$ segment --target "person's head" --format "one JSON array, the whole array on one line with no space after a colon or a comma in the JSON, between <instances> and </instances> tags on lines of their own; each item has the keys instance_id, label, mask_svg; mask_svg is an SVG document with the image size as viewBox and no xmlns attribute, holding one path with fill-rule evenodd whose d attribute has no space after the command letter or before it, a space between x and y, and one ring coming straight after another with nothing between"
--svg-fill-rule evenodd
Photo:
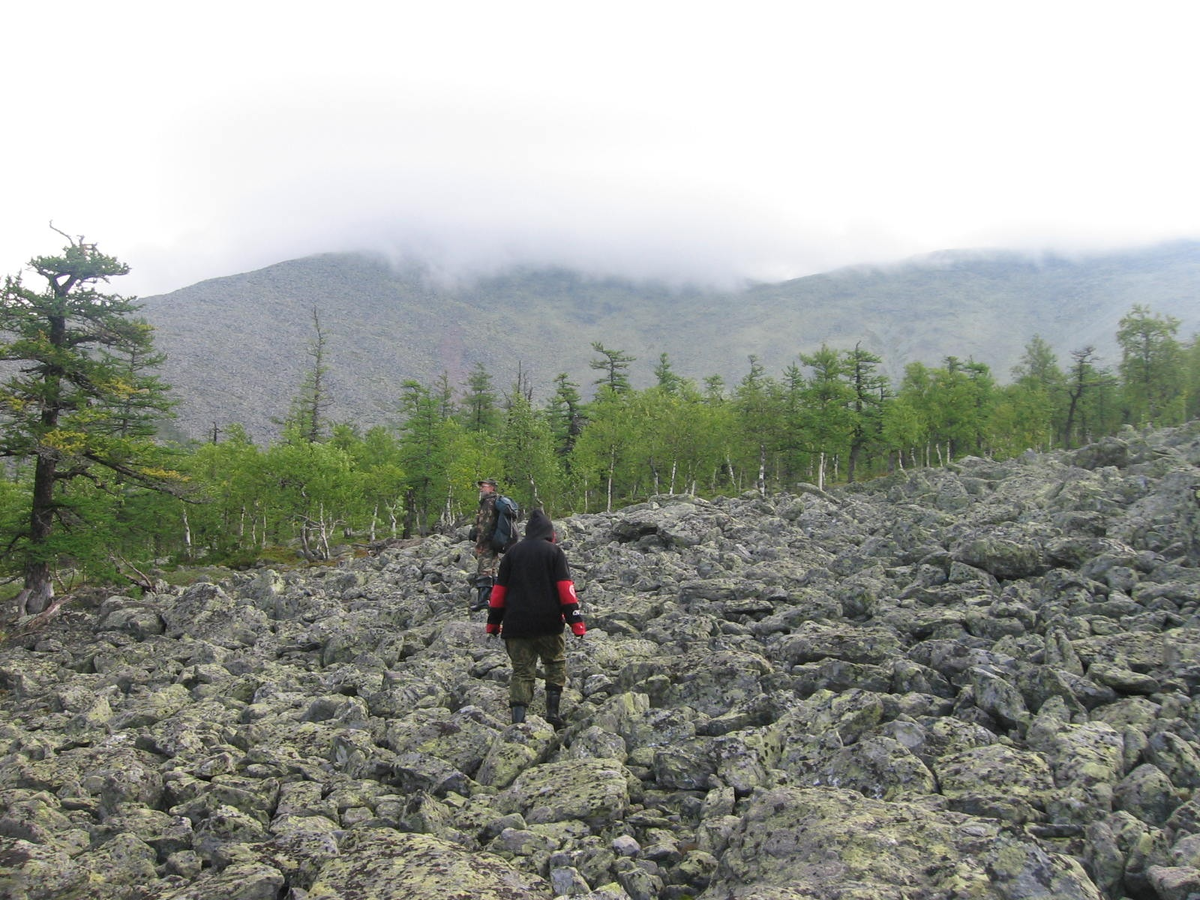
<instances>
[{"instance_id":1,"label":"person's head","mask_svg":"<svg viewBox=\"0 0 1200 900\"><path fill-rule=\"evenodd\" d=\"M485 479L478 482L477 483L481 494L495 493L497 489L497 482L492 479Z\"/></svg>"},{"instance_id":2,"label":"person's head","mask_svg":"<svg viewBox=\"0 0 1200 900\"><path fill-rule=\"evenodd\" d=\"M552 542L556 542L556 533L550 517L540 508L535 508L531 513L526 526L526 539L543 539Z\"/></svg>"}]
</instances>

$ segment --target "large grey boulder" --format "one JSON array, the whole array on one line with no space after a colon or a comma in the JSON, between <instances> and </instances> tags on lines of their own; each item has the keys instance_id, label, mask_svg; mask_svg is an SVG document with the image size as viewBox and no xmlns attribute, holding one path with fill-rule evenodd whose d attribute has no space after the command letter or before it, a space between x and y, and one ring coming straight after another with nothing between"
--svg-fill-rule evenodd
<instances>
[{"instance_id":1,"label":"large grey boulder","mask_svg":"<svg viewBox=\"0 0 1200 900\"><path fill-rule=\"evenodd\" d=\"M1009 900L1034 897L1097 900L1102 896L1078 862L1060 854L1049 853L1032 840L1015 837L995 822L941 810L937 804L903 801L881 802L855 792L828 788L791 789L779 788L752 797L723 855L714 881L701 898L747 897L780 897L930 900L952 896ZM738 886L754 885L750 892Z\"/></svg>"}]
</instances>

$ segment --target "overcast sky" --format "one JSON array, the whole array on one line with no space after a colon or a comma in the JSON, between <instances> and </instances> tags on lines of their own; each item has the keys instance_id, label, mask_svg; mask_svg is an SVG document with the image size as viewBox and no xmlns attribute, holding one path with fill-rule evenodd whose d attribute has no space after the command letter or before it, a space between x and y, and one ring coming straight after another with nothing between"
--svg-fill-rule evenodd
<instances>
[{"instance_id":1,"label":"overcast sky","mask_svg":"<svg viewBox=\"0 0 1200 900\"><path fill-rule=\"evenodd\" d=\"M1199 4L1192 2L919 2L753 2L504 2L173 3L169 2L8 3L1 15L0 91L4 99L0 273L15 274L31 256L58 251L63 242L46 223L95 242L134 267L113 289L146 296L316 252L361 249L426 256L452 272L523 262L573 265L597 272L691 280L783 279L858 262L881 262L939 249L994 246L1077 251L1200 236Z\"/></svg>"}]
</instances>

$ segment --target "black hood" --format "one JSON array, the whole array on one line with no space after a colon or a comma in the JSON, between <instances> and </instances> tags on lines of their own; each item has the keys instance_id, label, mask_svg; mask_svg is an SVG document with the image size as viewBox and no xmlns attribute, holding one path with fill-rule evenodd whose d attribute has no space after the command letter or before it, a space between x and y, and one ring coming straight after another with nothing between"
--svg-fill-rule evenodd
<instances>
[{"instance_id":1,"label":"black hood","mask_svg":"<svg viewBox=\"0 0 1200 900\"><path fill-rule=\"evenodd\" d=\"M525 530L525 539L530 540L552 540L554 536L554 529L551 519L540 509L535 509L531 514Z\"/></svg>"}]
</instances>

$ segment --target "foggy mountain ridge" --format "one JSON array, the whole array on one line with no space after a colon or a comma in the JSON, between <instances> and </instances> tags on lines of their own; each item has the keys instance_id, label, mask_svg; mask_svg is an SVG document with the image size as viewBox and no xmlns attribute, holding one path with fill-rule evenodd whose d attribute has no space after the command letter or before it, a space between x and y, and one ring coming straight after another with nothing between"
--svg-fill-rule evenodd
<instances>
[{"instance_id":1,"label":"foggy mountain ridge","mask_svg":"<svg viewBox=\"0 0 1200 900\"><path fill-rule=\"evenodd\" d=\"M1200 243L1184 241L1141 250L1076 257L951 250L888 266L858 266L781 282L721 290L587 275L566 269L515 269L471 279L440 280L418 266L392 266L378 256L324 253L204 282L143 301L142 313L156 329L156 346L168 355L160 374L180 401L175 427L183 437L201 438L239 421L259 443L272 439L313 362L314 308L324 333L330 422L350 421L364 427L398 422L401 385L406 378L432 384L445 373L457 392L476 363L483 362L498 393L510 392L520 371L531 383L538 406L551 397L553 379L564 371L589 400L599 373L589 367L593 341L636 357L629 370L635 388L650 385L660 354L667 353L676 373L699 382L718 374L731 389L747 373L752 354L772 377L825 343L840 350L859 345L883 358L884 370L897 382L910 361L939 366L948 355L984 363L1005 383L1032 336L1039 335L1052 346L1066 369L1071 351L1094 345L1106 366L1117 365L1117 322L1137 303L1180 320L1179 338L1188 340L1200 327Z\"/></svg>"}]
</instances>

